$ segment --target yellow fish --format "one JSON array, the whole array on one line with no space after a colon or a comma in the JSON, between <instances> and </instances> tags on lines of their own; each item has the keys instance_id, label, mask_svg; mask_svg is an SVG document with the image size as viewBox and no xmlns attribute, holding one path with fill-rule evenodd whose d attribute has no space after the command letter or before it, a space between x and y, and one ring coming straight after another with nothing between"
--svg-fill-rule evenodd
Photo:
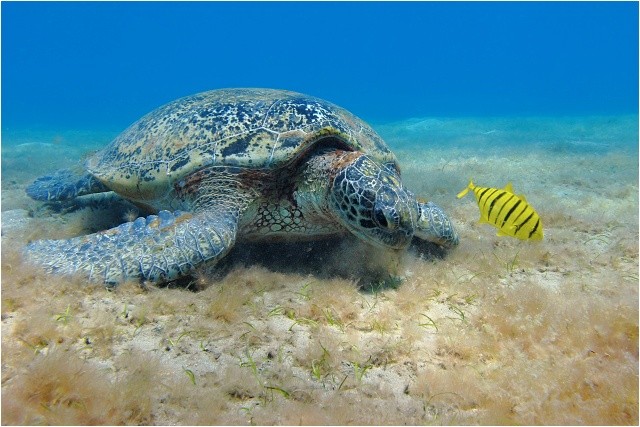
<instances>
[{"instance_id":1,"label":"yellow fish","mask_svg":"<svg viewBox=\"0 0 640 427\"><path fill-rule=\"evenodd\" d=\"M511 183L507 184L504 189L500 189L475 186L471 179L469 185L456 196L462 199L471 189L474 193L480 210L480 223L488 223L498 228L498 236L508 235L523 240L543 240L543 231L541 219L534 209L527 202L524 196L515 194Z\"/></svg>"}]
</instances>

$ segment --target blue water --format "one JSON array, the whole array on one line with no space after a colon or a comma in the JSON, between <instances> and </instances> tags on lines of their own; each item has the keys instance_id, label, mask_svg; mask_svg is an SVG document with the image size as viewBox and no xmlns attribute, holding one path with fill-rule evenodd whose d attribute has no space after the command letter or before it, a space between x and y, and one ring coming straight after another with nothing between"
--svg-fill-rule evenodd
<instances>
[{"instance_id":1,"label":"blue water","mask_svg":"<svg viewBox=\"0 0 640 427\"><path fill-rule=\"evenodd\" d=\"M416 117L611 115L638 113L638 2L599 3L249 3L28 3L2 2L2 129L7 132L26 128L121 129L158 105L188 94L221 87L282 87L331 100L369 121L381 123Z\"/></svg>"}]
</instances>

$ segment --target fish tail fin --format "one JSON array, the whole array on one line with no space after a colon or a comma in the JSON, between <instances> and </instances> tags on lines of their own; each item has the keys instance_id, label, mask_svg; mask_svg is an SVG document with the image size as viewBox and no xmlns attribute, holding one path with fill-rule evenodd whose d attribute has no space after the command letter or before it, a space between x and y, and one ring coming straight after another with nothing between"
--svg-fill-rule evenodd
<instances>
[{"instance_id":1,"label":"fish tail fin","mask_svg":"<svg viewBox=\"0 0 640 427\"><path fill-rule=\"evenodd\" d=\"M472 180L470 179L468 186L459 193L457 194L457 198L459 199L465 196L469 191L474 189L475 187Z\"/></svg>"}]
</instances>

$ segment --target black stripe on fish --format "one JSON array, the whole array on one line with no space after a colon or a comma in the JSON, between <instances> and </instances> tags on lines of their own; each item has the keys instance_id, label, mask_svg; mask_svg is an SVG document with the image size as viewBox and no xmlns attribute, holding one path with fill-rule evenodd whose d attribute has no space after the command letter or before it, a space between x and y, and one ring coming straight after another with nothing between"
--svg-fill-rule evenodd
<instances>
[{"instance_id":1,"label":"black stripe on fish","mask_svg":"<svg viewBox=\"0 0 640 427\"><path fill-rule=\"evenodd\" d=\"M517 234L520 229L529 221L534 214L533 210L529 215L522 223L517 226L516 225L515 233L513 234Z\"/></svg>"},{"instance_id":2,"label":"black stripe on fish","mask_svg":"<svg viewBox=\"0 0 640 427\"><path fill-rule=\"evenodd\" d=\"M500 216L500 215L504 208L504 207L508 205L511 200L516 196L512 194L511 195L508 200L505 201L500 208L497 215L495 219L495 220L496 225L498 220Z\"/></svg>"},{"instance_id":3,"label":"black stripe on fish","mask_svg":"<svg viewBox=\"0 0 640 427\"><path fill-rule=\"evenodd\" d=\"M538 218L536 223L532 230L529 234L529 238L531 238L536 231L540 223L540 219Z\"/></svg>"},{"instance_id":4,"label":"black stripe on fish","mask_svg":"<svg viewBox=\"0 0 640 427\"><path fill-rule=\"evenodd\" d=\"M477 202L479 207L480 207L482 203L485 199L487 195L487 192L491 190L491 188L484 188L476 194L477 198Z\"/></svg>"},{"instance_id":5,"label":"black stripe on fish","mask_svg":"<svg viewBox=\"0 0 640 427\"><path fill-rule=\"evenodd\" d=\"M476 187L477 192L476 193L478 197L478 201L480 201L480 200L484 194L485 193L489 190L491 189L487 187L483 189L482 187ZM475 190L474 191L475 193Z\"/></svg>"},{"instance_id":6,"label":"black stripe on fish","mask_svg":"<svg viewBox=\"0 0 640 427\"><path fill-rule=\"evenodd\" d=\"M505 225L507 221L510 216L514 211L520 204L522 202L519 198L518 200L515 204L509 211L505 217L502 223L501 227Z\"/></svg>"},{"instance_id":7,"label":"black stripe on fish","mask_svg":"<svg viewBox=\"0 0 640 427\"><path fill-rule=\"evenodd\" d=\"M486 198L485 196L484 202L480 201L482 202L482 206L480 208L481 212L484 212L485 207L487 202L489 198L499 190L497 189L490 188L489 190L494 190L490 193L487 193Z\"/></svg>"},{"instance_id":8,"label":"black stripe on fish","mask_svg":"<svg viewBox=\"0 0 640 427\"><path fill-rule=\"evenodd\" d=\"M511 223L514 225L519 224L518 219L530 209L527 203L525 202L523 202L524 207L523 209L516 217Z\"/></svg>"},{"instance_id":9,"label":"black stripe on fish","mask_svg":"<svg viewBox=\"0 0 640 427\"><path fill-rule=\"evenodd\" d=\"M491 215L492 210L498 200L506 194L508 194L504 191L498 195L498 196L493 199L489 206L489 208L487 214L487 219L489 219Z\"/></svg>"}]
</instances>

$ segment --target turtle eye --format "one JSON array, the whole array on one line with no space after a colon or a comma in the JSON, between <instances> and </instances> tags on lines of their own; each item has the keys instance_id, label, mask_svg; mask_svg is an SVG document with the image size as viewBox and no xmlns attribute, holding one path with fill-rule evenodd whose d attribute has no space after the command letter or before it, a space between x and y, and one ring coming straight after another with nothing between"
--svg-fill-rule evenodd
<instances>
[{"instance_id":1,"label":"turtle eye","mask_svg":"<svg viewBox=\"0 0 640 427\"><path fill-rule=\"evenodd\" d=\"M382 228L387 228L388 226L388 222L385 215L383 210L379 207L375 207L373 213L374 219L378 226Z\"/></svg>"}]
</instances>

